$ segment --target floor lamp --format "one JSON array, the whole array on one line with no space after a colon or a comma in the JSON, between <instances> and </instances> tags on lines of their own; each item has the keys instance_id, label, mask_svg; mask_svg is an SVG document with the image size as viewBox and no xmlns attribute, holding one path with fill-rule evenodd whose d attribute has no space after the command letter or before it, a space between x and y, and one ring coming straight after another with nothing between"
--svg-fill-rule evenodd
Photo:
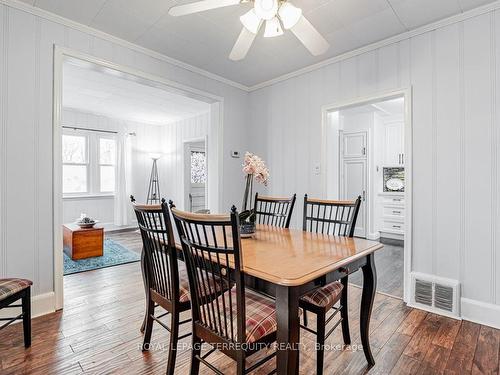
<instances>
[{"instance_id":1,"label":"floor lamp","mask_svg":"<svg viewBox=\"0 0 500 375\"><path fill-rule=\"evenodd\" d=\"M149 184L147 197L146 204L160 204L161 198L160 190L159 185L159 179L158 175L157 162L161 155L157 154L151 154L151 158L153 161Z\"/></svg>"}]
</instances>

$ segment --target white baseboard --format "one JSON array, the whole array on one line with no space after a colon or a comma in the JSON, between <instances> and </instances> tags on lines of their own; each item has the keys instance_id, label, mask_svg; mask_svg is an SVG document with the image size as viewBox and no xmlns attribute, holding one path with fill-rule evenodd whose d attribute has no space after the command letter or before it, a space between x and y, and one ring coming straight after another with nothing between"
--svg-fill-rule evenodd
<instances>
[{"instance_id":1,"label":"white baseboard","mask_svg":"<svg viewBox=\"0 0 500 375\"><path fill-rule=\"evenodd\" d=\"M32 318L33 318L51 313L55 311L55 294L56 293L52 292L47 293L31 297L31 308ZM17 316L21 313L21 308L8 308L0 311L0 316L1 318ZM15 304L20 304L18 303L16 302Z\"/></svg>"},{"instance_id":2,"label":"white baseboard","mask_svg":"<svg viewBox=\"0 0 500 375\"><path fill-rule=\"evenodd\" d=\"M500 329L500 306L495 304L487 303L471 299L465 298L461 298L461 314L463 319L466 320Z\"/></svg>"}]
</instances>

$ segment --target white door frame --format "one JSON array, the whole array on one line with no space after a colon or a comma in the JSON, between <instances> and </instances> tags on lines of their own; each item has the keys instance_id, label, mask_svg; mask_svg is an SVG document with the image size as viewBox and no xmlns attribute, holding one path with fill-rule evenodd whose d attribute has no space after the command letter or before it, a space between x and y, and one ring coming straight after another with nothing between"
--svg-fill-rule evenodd
<instances>
[{"instance_id":1,"label":"white door frame","mask_svg":"<svg viewBox=\"0 0 500 375\"><path fill-rule=\"evenodd\" d=\"M216 154L216 158L208 159L208 174L218 178L209 179L207 200L208 206L220 212L223 193L223 134L224 98L205 91L200 90L130 67L111 62L68 48L54 45L54 72L53 105L53 209L54 263L54 282L55 304L56 310L63 308L63 269L62 210L62 152L61 148L62 122L62 103L63 61L68 58L74 58L106 68L112 69L137 78L158 87L163 88L167 87L181 95L196 99L208 103L211 107L210 112L211 118L207 148Z\"/></svg>"},{"instance_id":2,"label":"white door frame","mask_svg":"<svg viewBox=\"0 0 500 375\"><path fill-rule=\"evenodd\" d=\"M411 283L410 276L412 268L412 252L413 246L412 235L413 231L412 220L412 208L413 204L412 197L413 186L412 181L412 160L413 156L412 151L413 128L412 121L412 87L395 90L382 92L366 97L355 98L337 103L323 105L321 108L322 113L321 136L321 169L323 170L321 183L322 187L323 196L327 197L327 183L326 168L328 160L327 155L327 139L328 113L338 111L345 108L358 106L400 97L404 97L404 112L405 140L404 144L405 148L405 212L404 258L403 299L407 304L409 301Z\"/></svg>"}]
</instances>

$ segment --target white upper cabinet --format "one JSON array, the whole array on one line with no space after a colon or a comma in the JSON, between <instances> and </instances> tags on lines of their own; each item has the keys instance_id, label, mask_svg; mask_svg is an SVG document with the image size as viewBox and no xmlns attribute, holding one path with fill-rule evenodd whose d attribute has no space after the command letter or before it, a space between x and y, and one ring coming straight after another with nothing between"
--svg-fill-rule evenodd
<instances>
[{"instance_id":1,"label":"white upper cabinet","mask_svg":"<svg viewBox=\"0 0 500 375\"><path fill-rule=\"evenodd\" d=\"M398 121L396 122L385 123L385 144L384 165L389 166L403 166L405 157L404 152L404 121Z\"/></svg>"}]
</instances>

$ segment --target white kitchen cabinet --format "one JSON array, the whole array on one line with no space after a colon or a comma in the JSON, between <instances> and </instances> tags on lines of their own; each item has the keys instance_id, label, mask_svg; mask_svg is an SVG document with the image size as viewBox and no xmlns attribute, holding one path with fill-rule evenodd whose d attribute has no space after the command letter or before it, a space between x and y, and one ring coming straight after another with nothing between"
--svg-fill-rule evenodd
<instances>
[{"instance_id":1,"label":"white kitchen cabinet","mask_svg":"<svg viewBox=\"0 0 500 375\"><path fill-rule=\"evenodd\" d=\"M379 199L382 216L380 224L380 230L379 230L381 237L386 237L403 240L405 231L405 206L404 193L395 193L388 192L384 193L379 193Z\"/></svg>"},{"instance_id":2,"label":"white kitchen cabinet","mask_svg":"<svg viewBox=\"0 0 500 375\"><path fill-rule=\"evenodd\" d=\"M385 123L385 146L384 165L389 166L404 166L404 121L396 121L394 122Z\"/></svg>"}]
</instances>

